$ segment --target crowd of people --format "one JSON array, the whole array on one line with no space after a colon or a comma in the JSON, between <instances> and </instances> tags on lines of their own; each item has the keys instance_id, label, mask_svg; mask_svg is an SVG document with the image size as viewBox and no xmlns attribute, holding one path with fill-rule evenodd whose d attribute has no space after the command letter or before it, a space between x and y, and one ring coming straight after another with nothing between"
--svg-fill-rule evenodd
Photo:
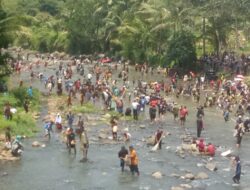
<instances>
[{"instance_id":1,"label":"crowd of people","mask_svg":"<svg viewBox=\"0 0 250 190\"><path fill-rule=\"evenodd\" d=\"M213 79L209 80L205 74L196 74L192 71L181 76L176 72L172 73L167 69L163 69L159 67L155 69L147 64L136 64L133 68L127 61L116 61L111 64L103 64L99 60L92 57L82 56L73 59L69 62L65 62L59 58L49 55L47 58L42 55L36 54L35 61L21 60L12 63L13 70L18 74L22 72L30 72L30 83L37 79L41 81L48 95L55 93L59 96L63 94L67 95L66 104L69 110L75 104L82 105L88 101L95 105L102 106L104 112L111 111L116 111L120 117L127 117L131 116L135 122L148 116L151 123L157 126L157 122L163 119L169 111L173 116L173 120L178 121L180 126L184 129L186 120L189 116L189 111L186 105L178 105L178 98L181 96L189 96L192 101L198 106L196 115L197 131L194 139L190 144L202 154L211 156L215 156L216 152L215 144L211 143L205 144L202 133L204 126L205 108L212 107L220 109L226 122L236 117L235 126L235 130L236 146L240 147L244 134L249 131L250 124L250 120L248 116L250 112L250 93L249 88L242 79L237 81L226 79L223 75ZM78 119L77 127L74 126L75 114L69 111L68 114L62 117L59 112L53 120L46 121L45 125L46 137L51 138L52 126L55 124L57 130L63 130L66 145L70 154L72 149L76 152L76 138L79 136L80 143L83 156L82 160L86 160L89 146L89 142L86 128L82 115ZM235 60L231 54L225 53L221 59L215 56L207 56L202 59L208 64L213 64L225 67L225 71L229 69L236 74L247 74L249 59L245 56L241 56L240 61ZM130 145L128 151L124 145L118 153L120 160L121 170L124 171L125 165L129 165L132 173L140 174L138 167L138 156L134 146ZM123 135L123 140L128 143L131 139L131 135L128 130L119 131L119 120L113 116L110 122L112 137L114 141L119 141L119 133ZM162 141L164 134L164 130L158 129L155 134L155 144L160 150L162 147ZM239 157L236 157L237 167L237 171L233 181L238 183L240 179L240 166ZM48 75L46 70L50 62L58 66L54 74ZM5 119L11 119L12 115L10 111L12 105L6 104L4 108ZM24 109L28 114L29 102L27 98L24 103ZM27 97L32 97L32 84L27 90ZM140 78L130 77L131 68ZM41 68L38 73L34 71L39 67L44 67L44 73ZM67 120L67 125L63 126L63 117ZM166 97L175 97L172 100L166 99ZM22 79L19 86L23 85ZM153 80L154 76L159 79Z\"/></svg>"}]
</instances>

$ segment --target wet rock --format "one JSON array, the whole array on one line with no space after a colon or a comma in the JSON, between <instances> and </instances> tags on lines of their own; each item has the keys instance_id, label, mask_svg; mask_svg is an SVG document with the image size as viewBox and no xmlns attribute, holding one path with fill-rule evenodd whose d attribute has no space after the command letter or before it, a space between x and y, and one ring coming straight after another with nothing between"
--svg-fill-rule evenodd
<instances>
[{"instance_id":1,"label":"wet rock","mask_svg":"<svg viewBox=\"0 0 250 190\"><path fill-rule=\"evenodd\" d=\"M0 160L11 161L15 161L20 160L20 157L14 157L11 152L10 150L2 150L0 153Z\"/></svg>"},{"instance_id":2,"label":"wet rock","mask_svg":"<svg viewBox=\"0 0 250 190\"><path fill-rule=\"evenodd\" d=\"M212 162L210 162L206 164L205 168L206 168L211 171L216 171L217 169L216 163Z\"/></svg>"},{"instance_id":3,"label":"wet rock","mask_svg":"<svg viewBox=\"0 0 250 190\"><path fill-rule=\"evenodd\" d=\"M181 145L182 150L189 151L193 150L192 149L191 144L182 144L182 147Z\"/></svg>"},{"instance_id":4,"label":"wet rock","mask_svg":"<svg viewBox=\"0 0 250 190\"><path fill-rule=\"evenodd\" d=\"M180 187L182 187L186 189L191 189L193 187L189 184L181 184Z\"/></svg>"},{"instance_id":5,"label":"wet rock","mask_svg":"<svg viewBox=\"0 0 250 190\"><path fill-rule=\"evenodd\" d=\"M195 189L200 190L204 190L208 187L207 186L205 183L204 184L202 180L195 180L191 182L192 188Z\"/></svg>"},{"instance_id":6,"label":"wet rock","mask_svg":"<svg viewBox=\"0 0 250 190\"><path fill-rule=\"evenodd\" d=\"M1 177L7 176L9 174L7 172L3 172L1 175Z\"/></svg>"},{"instance_id":7,"label":"wet rock","mask_svg":"<svg viewBox=\"0 0 250 190\"><path fill-rule=\"evenodd\" d=\"M196 179L208 179L209 178L207 174L205 172L201 172L197 174L195 178Z\"/></svg>"},{"instance_id":8,"label":"wet rock","mask_svg":"<svg viewBox=\"0 0 250 190\"><path fill-rule=\"evenodd\" d=\"M155 138L156 137L152 136L146 139L147 146L148 145L154 146L155 142Z\"/></svg>"},{"instance_id":9,"label":"wet rock","mask_svg":"<svg viewBox=\"0 0 250 190\"><path fill-rule=\"evenodd\" d=\"M174 187L171 187L171 190L186 190L182 187L178 186Z\"/></svg>"},{"instance_id":10,"label":"wet rock","mask_svg":"<svg viewBox=\"0 0 250 190\"><path fill-rule=\"evenodd\" d=\"M99 133L98 138L101 139L108 139L108 135L104 133Z\"/></svg>"},{"instance_id":11,"label":"wet rock","mask_svg":"<svg viewBox=\"0 0 250 190\"><path fill-rule=\"evenodd\" d=\"M194 180L195 178L194 174L190 173L187 173L184 177L184 179Z\"/></svg>"},{"instance_id":12,"label":"wet rock","mask_svg":"<svg viewBox=\"0 0 250 190\"><path fill-rule=\"evenodd\" d=\"M141 129L145 129L147 127L145 125L141 125L139 126Z\"/></svg>"},{"instance_id":13,"label":"wet rock","mask_svg":"<svg viewBox=\"0 0 250 190\"><path fill-rule=\"evenodd\" d=\"M35 140L32 144L32 147L41 147L42 145L40 142L36 141Z\"/></svg>"},{"instance_id":14,"label":"wet rock","mask_svg":"<svg viewBox=\"0 0 250 190\"><path fill-rule=\"evenodd\" d=\"M164 176L161 172L157 171L158 172L154 172L152 175L152 177L154 177L156 179L160 179Z\"/></svg>"},{"instance_id":15,"label":"wet rock","mask_svg":"<svg viewBox=\"0 0 250 190\"><path fill-rule=\"evenodd\" d=\"M197 167L203 167L204 165L205 164L199 163L197 163Z\"/></svg>"},{"instance_id":16,"label":"wet rock","mask_svg":"<svg viewBox=\"0 0 250 190\"><path fill-rule=\"evenodd\" d=\"M180 175L178 174L177 174L174 173L169 176L173 177L180 178Z\"/></svg>"}]
</instances>

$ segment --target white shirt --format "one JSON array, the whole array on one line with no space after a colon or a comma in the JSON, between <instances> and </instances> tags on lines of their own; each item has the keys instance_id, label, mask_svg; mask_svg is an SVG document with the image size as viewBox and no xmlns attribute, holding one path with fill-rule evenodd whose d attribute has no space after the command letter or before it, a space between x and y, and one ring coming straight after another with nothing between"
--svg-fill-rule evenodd
<instances>
[{"instance_id":1,"label":"white shirt","mask_svg":"<svg viewBox=\"0 0 250 190\"><path fill-rule=\"evenodd\" d=\"M132 102L132 107L134 110L137 109L137 108L139 104L138 102Z\"/></svg>"},{"instance_id":2,"label":"white shirt","mask_svg":"<svg viewBox=\"0 0 250 190\"><path fill-rule=\"evenodd\" d=\"M57 123L61 124L62 120L61 116L56 116L55 123Z\"/></svg>"},{"instance_id":3,"label":"white shirt","mask_svg":"<svg viewBox=\"0 0 250 190\"><path fill-rule=\"evenodd\" d=\"M92 79L92 74L90 72L87 76L88 79Z\"/></svg>"}]
</instances>

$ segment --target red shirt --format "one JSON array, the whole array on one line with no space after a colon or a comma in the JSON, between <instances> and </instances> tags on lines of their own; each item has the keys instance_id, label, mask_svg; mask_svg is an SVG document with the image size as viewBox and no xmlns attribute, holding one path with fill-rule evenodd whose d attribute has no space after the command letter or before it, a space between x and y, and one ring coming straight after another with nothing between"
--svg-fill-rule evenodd
<instances>
[{"instance_id":1,"label":"red shirt","mask_svg":"<svg viewBox=\"0 0 250 190\"><path fill-rule=\"evenodd\" d=\"M215 146L211 144L209 146L208 144L207 151L208 152L210 156L214 156L215 154Z\"/></svg>"},{"instance_id":2,"label":"red shirt","mask_svg":"<svg viewBox=\"0 0 250 190\"><path fill-rule=\"evenodd\" d=\"M200 141L198 145L199 152L205 152L205 146L204 142Z\"/></svg>"},{"instance_id":3,"label":"red shirt","mask_svg":"<svg viewBox=\"0 0 250 190\"><path fill-rule=\"evenodd\" d=\"M180 110L180 117L186 117L186 116L188 113L187 109L184 108Z\"/></svg>"}]
</instances>

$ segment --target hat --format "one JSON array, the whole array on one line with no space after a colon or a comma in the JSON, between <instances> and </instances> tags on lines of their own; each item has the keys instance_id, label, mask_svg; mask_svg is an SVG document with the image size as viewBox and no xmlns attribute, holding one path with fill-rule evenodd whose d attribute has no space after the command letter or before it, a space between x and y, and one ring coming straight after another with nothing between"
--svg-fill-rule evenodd
<instances>
[{"instance_id":1,"label":"hat","mask_svg":"<svg viewBox=\"0 0 250 190\"><path fill-rule=\"evenodd\" d=\"M133 145L130 145L129 148L133 148Z\"/></svg>"}]
</instances>

